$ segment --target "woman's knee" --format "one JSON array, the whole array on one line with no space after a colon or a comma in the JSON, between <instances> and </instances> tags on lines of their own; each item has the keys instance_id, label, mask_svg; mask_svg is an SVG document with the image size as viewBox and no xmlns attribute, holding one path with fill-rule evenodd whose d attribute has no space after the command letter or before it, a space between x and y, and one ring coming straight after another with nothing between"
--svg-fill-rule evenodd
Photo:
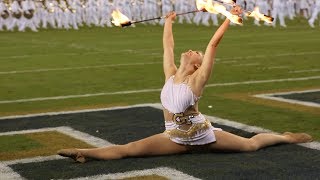
<instances>
[{"instance_id":1,"label":"woman's knee","mask_svg":"<svg viewBox=\"0 0 320 180\"><path fill-rule=\"evenodd\" d=\"M248 139L246 143L245 144L243 151L248 152L257 151L259 148L259 146L257 142L253 139Z\"/></svg>"},{"instance_id":2,"label":"woman's knee","mask_svg":"<svg viewBox=\"0 0 320 180\"><path fill-rule=\"evenodd\" d=\"M142 148L143 147L140 147L139 143L135 142L131 142L125 145L123 145L124 147L125 153L123 155L126 157L139 156L143 155Z\"/></svg>"}]
</instances>

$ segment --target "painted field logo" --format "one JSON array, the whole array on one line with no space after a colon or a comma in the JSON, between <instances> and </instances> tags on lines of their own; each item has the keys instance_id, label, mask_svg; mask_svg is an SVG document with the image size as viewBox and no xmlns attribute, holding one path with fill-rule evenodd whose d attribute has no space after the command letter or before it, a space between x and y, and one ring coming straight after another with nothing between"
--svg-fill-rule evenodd
<instances>
[{"instance_id":1,"label":"painted field logo","mask_svg":"<svg viewBox=\"0 0 320 180\"><path fill-rule=\"evenodd\" d=\"M76 163L69 159L62 158L55 155L56 150L61 148L76 147L81 148L107 146L113 144L122 144L141 139L164 131L163 116L161 110L150 106L136 106L136 107L113 109L103 109L99 110L36 116L28 116L17 118L0 119L0 161L0 179L88 179L190 179L219 179L224 178L237 179L260 178L258 177L278 179L282 177L300 179L314 179L319 177L320 167L320 160L319 145L315 143L315 150L297 145L282 145L270 147L256 152L248 153L204 153L200 154L194 153L179 155L163 156L143 158L129 158L120 160L100 161L90 161L84 164ZM246 131L236 128L238 124L212 117L207 118L216 122L215 126L236 134L247 137L254 135L251 131L259 132L264 130L241 125Z\"/></svg>"}]
</instances>

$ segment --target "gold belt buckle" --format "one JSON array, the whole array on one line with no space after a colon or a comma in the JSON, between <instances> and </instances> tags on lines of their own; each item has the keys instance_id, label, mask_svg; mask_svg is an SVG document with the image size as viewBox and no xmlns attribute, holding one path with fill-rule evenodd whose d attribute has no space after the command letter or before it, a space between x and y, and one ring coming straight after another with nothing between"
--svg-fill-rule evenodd
<instances>
[{"instance_id":1,"label":"gold belt buckle","mask_svg":"<svg viewBox=\"0 0 320 180\"><path fill-rule=\"evenodd\" d=\"M188 124L186 125L191 125L192 123L190 119L194 117L193 115L189 115L189 116L183 114L185 113L175 113L173 117L173 119L177 125Z\"/></svg>"}]
</instances>

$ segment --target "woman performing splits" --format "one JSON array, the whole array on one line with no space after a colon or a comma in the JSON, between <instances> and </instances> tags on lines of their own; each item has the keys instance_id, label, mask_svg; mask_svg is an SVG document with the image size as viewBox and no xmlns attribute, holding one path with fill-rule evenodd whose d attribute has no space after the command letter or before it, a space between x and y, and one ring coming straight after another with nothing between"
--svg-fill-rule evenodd
<instances>
[{"instance_id":1,"label":"woman performing splits","mask_svg":"<svg viewBox=\"0 0 320 180\"><path fill-rule=\"evenodd\" d=\"M174 63L174 43L172 29L172 22L175 20L176 14L172 12L167 15L164 28L163 39L164 56L163 65L165 77L166 81L161 92L161 102L164 108L165 132L140 140L123 145L115 145L106 147L87 149L63 149L57 152L59 155L71 158L79 162L85 162L87 158L105 160L118 159L130 157L153 156L184 153L196 150L203 149L211 151L234 152L244 152L255 151L264 147L282 143L301 143L313 141L310 135L303 133L293 133L287 132L281 135L265 133L258 134L250 138L246 138L235 135L213 127L209 121L198 111L198 101L211 74L217 47L225 32L228 28L230 22L227 18L213 36L208 45L204 55L197 51L190 50L181 54L180 64L178 69ZM240 7L234 7L230 12L235 15L239 15L243 12Z\"/></svg>"}]
</instances>

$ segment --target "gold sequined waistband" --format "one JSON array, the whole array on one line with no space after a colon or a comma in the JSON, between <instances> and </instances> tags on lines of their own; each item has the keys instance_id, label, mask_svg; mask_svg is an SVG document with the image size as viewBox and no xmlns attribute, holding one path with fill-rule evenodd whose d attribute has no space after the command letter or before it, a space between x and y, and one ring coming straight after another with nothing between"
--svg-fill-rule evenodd
<instances>
[{"instance_id":1,"label":"gold sequined waistband","mask_svg":"<svg viewBox=\"0 0 320 180\"><path fill-rule=\"evenodd\" d=\"M202 123L194 123L191 125L187 126L187 124L182 125L178 125L180 126L174 129L168 130L165 131L166 135L167 133L170 137L185 138L183 139L194 137L198 132L202 130L206 130L210 128L211 126L211 125L210 121L206 120Z\"/></svg>"}]
</instances>

